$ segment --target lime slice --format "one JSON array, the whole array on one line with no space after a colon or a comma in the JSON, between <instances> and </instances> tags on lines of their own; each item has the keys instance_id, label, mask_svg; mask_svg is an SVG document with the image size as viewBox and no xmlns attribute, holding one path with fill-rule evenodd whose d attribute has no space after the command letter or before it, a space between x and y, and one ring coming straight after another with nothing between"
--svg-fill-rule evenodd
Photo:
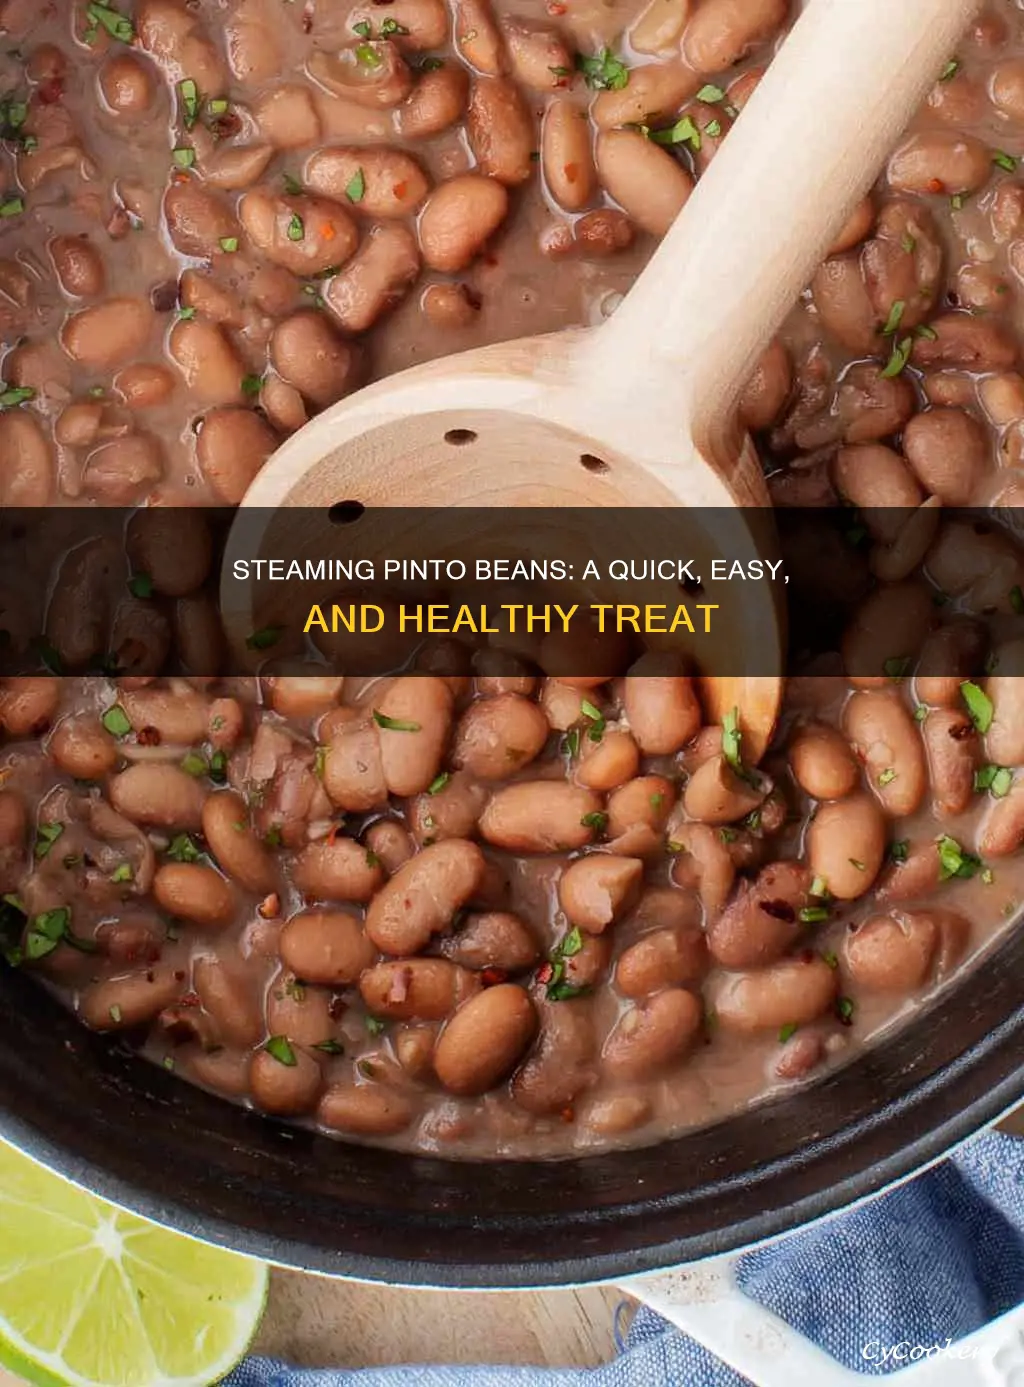
<instances>
[{"instance_id":1,"label":"lime slice","mask_svg":"<svg viewBox=\"0 0 1024 1387\"><path fill-rule=\"evenodd\" d=\"M148 1223L84 1192L0 1142L0 1363L36 1387L204 1387L219 1380L244 1354L259 1323L266 1300L267 1266Z\"/></svg>"}]
</instances>

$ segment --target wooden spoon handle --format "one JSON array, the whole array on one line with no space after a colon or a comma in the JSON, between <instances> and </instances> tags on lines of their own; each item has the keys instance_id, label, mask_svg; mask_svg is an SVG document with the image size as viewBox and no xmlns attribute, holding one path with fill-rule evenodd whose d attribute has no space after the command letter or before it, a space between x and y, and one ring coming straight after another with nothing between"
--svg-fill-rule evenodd
<instances>
[{"instance_id":1,"label":"wooden spoon handle","mask_svg":"<svg viewBox=\"0 0 1024 1387\"><path fill-rule=\"evenodd\" d=\"M667 236L613 318L596 333L587 372L594 395L611 389L633 409L670 391L674 407L693 422L698 435L720 423L732 408L755 363L818 266L859 199L868 191L903 128L952 55L965 27L980 6L979 0L811 0Z\"/></svg>"}]
</instances>

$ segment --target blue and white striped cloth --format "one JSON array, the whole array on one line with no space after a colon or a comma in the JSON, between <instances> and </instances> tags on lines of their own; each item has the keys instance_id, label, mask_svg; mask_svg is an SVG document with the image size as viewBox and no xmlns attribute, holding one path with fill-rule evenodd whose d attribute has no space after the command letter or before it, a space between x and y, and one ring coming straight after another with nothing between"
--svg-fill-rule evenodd
<instances>
[{"instance_id":1,"label":"blue and white striped cloth","mask_svg":"<svg viewBox=\"0 0 1024 1387\"><path fill-rule=\"evenodd\" d=\"M931 1171L855 1210L743 1256L737 1272L743 1289L848 1367L869 1375L885 1375L904 1366L913 1348L952 1344L1024 1300L1024 1141L994 1132L977 1138ZM408 1365L354 1370L300 1369L265 1358L248 1358L225 1381L225 1387L663 1387L744 1387L745 1380L652 1312L640 1309L612 1362L593 1370L495 1366Z\"/></svg>"}]
</instances>

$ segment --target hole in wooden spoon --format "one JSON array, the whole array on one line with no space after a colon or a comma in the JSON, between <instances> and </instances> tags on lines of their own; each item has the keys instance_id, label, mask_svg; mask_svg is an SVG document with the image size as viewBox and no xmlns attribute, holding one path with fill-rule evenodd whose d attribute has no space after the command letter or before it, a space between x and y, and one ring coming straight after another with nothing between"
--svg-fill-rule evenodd
<instances>
[{"instance_id":1,"label":"hole in wooden spoon","mask_svg":"<svg viewBox=\"0 0 1024 1387\"><path fill-rule=\"evenodd\" d=\"M475 431L467 429L453 429L446 432L444 436L445 441L451 445L456 446L464 446L472 443L476 441L478 436Z\"/></svg>"},{"instance_id":2,"label":"hole in wooden spoon","mask_svg":"<svg viewBox=\"0 0 1024 1387\"><path fill-rule=\"evenodd\" d=\"M337 525L353 524L361 518L365 510L365 506L357 500L346 500L333 504L328 511L328 517L331 523Z\"/></svg>"},{"instance_id":3,"label":"hole in wooden spoon","mask_svg":"<svg viewBox=\"0 0 1024 1387\"><path fill-rule=\"evenodd\" d=\"M608 463L595 455L589 453L585 453L580 456L580 464L587 470L593 473L606 473L610 471L610 467Z\"/></svg>"}]
</instances>

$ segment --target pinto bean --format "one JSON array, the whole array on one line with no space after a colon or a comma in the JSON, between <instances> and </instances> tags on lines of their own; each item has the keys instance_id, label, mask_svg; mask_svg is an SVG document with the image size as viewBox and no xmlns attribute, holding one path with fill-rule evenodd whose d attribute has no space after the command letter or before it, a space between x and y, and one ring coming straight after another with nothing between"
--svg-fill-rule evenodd
<instances>
[{"instance_id":1,"label":"pinto bean","mask_svg":"<svg viewBox=\"0 0 1024 1387\"><path fill-rule=\"evenodd\" d=\"M987 812L978 837L978 850L986 858L1003 857L1015 852L1024 842L1024 781L1015 780L1006 796L994 800Z\"/></svg>"},{"instance_id":2,"label":"pinto bean","mask_svg":"<svg viewBox=\"0 0 1024 1387\"><path fill-rule=\"evenodd\" d=\"M902 861L894 863L883 875L876 888L874 901L881 906L919 899L934 892L940 884L940 874L941 864L935 843L932 839L926 843L906 843L906 855Z\"/></svg>"},{"instance_id":3,"label":"pinto bean","mask_svg":"<svg viewBox=\"0 0 1024 1387\"><path fill-rule=\"evenodd\" d=\"M205 580L213 563L213 543L208 525L202 516L185 508L160 508L142 509L132 516L126 531L126 548L135 570L149 575L156 591L165 596L180 597L195 591Z\"/></svg>"},{"instance_id":4,"label":"pinto bean","mask_svg":"<svg viewBox=\"0 0 1024 1387\"><path fill-rule=\"evenodd\" d=\"M543 171L547 187L555 201L567 211L580 211L592 200L596 178L591 152L590 135L586 112L567 99L556 99L549 104L544 115L541 138Z\"/></svg>"},{"instance_id":5,"label":"pinto bean","mask_svg":"<svg viewBox=\"0 0 1024 1387\"><path fill-rule=\"evenodd\" d=\"M624 684L624 712L634 737L644 755L668 755L678 751L698 733L701 722L700 707L690 678L676 675L660 676L631 672Z\"/></svg>"},{"instance_id":6,"label":"pinto bean","mask_svg":"<svg viewBox=\"0 0 1024 1387\"><path fill-rule=\"evenodd\" d=\"M852 981L865 990L871 992L906 994L920 988L933 970L940 952L945 954L947 964L961 952L969 934L968 922L954 911L937 910L895 913L872 917L847 935L844 949L845 963Z\"/></svg>"},{"instance_id":7,"label":"pinto bean","mask_svg":"<svg viewBox=\"0 0 1024 1387\"><path fill-rule=\"evenodd\" d=\"M135 26L139 44L172 81L176 82L190 76L195 82L199 91L212 94L227 91L228 73L220 50L211 40L197 15L176 0L142 0L135 13Z\"/></svg>"},{"instance_id":8,"label":"pinto bean","mask_svg":"<svg viewBox=\"0 0 1024 1387\"><path fill-rule=\"evenodd\" d=\"M58 710L62 691L60 681L46 677L7 678L0 693L0 725L13 740L39 736L48 730Z\"/></svg>"},{"instance_id":9,"label":"pinto bean","mask_svg":"<svg viewBox=\"0 0 1024 1387\"><path fill-rule=\"evenodd\" d=\"M339 399L352 388L357 366L356 354L351 346L338 337L322 314L312 311L293 314L275 327L270 343L270 355L275 368L283 380L297 388L316 408L321 409Z\"/></svg>"},{"instance_id":10,"label":"pinto bean","mask_svg":"<svg viewBox=\"0 0 1024 1387\"><path fill-rule=\"evenodd\" d=\"M965 812L973 797L975 766L979 747L978 738L970 718L962 709L939 708L932 711L921 725L921 733L926 751L933 794L933 810L939 819L953 817Z\"/></svg>"},{"instance_id":11,"label":"pinto bean","mask_svg":"<svg viewBox=\"0 0 1024 1387\"><path fill-rule=\"evenodd\" d=\"M881 374L884 368L874 363L855 363L846 373L837 390L836 409L844 428L844 440L848 445L875 442L898 432L913 415L917 407L917 400L910 382L902 376L890 379Z\"/></svg>"},{"instance_id":12,"label":"pinto bean","mask_svg":"<svg viewBox=\"0 0 1024 1387\"><path fill-rule=\"evenodd\" d=\"M671 781L659 776L640 776L621 785L610 796L607 803L608 824L607 831L609 839L613 842L634 830L649 829L655 836L661 832L675 803L676 791Z\"/></svg>"},{"instance_id":13,"label":"pinto bean","mask_svg":"<svg viewBox=\"0 0 1024 1387\"><path fill-rule=\"evenodd\" d=\"M68 355L87 370L101 371L122 365L139 356L153 329L155 317L149 304L143 300L121 297L108 299L102 303L82 310L67 319L60 333L61 343Z\"/></svg>"},{"instance_id":14,"label":"pinto bean","mask_svg":"<svg viewBox=\"0 0 1024 1387\"><path fill-rule=\"evenodd\" d=\"M272 856L250 827L248 813L244 800L235 791L228 790L207 796L202 811L201 827L211 853L225 874L245 889L264 897L274 891L277 885L277 873Z\"/></svg>"},{"instance_id":15,"label":"pinto bean","mask_svg":"<svg viewBox=\"0 0 1024 1387\"><path fill-rule=\"evenodd\" d=\"M268 989L266 1000L266 1025L271 1034L282 1035L298 1045L315 1047L332 1038L334 1027L330 1009L331 994L328 989L309 986L288 972L281 972Z\"/></svg>"},{"instance_id":16,"label":"pinto bean","mask_svg":"<svg viewBox=\"0 0 1024 1387\"><path fill-rule=\"evenodd\" d=\"M742 882L734 897L718 917L709 923L707 935L708 947L715 961L729 969L742 969L763 966L779 959L798 938L802 930L801 911L813 904L808 894L812 883L810 872L802 865L790 862L777 862L762 870L754 883Z\"/></svg>"},{"instance_id":17,"label":"pinto bean","mask_svg":"<svg viewBox=\"0 0 1024 1387\"><path fill-rule=\"evenodd\" d=\"M698 922L694 921L687 925L654 929L623 951L616 966L615 985L618 991L627 997L636 998L647 996L665 987L699 983L708 968L708 951L704 934Z\"/></svg>"},{"instance_id":18,"label":"pinto bean","mask_svg":"<svg viewBox=\"0 0 1024 1387\"><path fill-rule=\"evenodd\" d=\"M957 131L936 130L911 134L902 142L891 157L888 165L887 176L890 186L898 191L916 195L935 194L949 195L976 191L989 179L991 172L991 157L988 149L981 141Z\"/></svg>"},{"instance_id":19,"label":"pinto bean","mask_svg":"<svg viewBox=\"0 0 1024 1387\"><path fill-rule=\"evenodd\" d=\"M461 119L465 110L469 91L469 76L464 66L450 61L437 68L426 71L420 76L410 95L395 113L396 130L403 139L416 141L430 138L448 129Z\"/></svg>"},{"instance_id":20,"label":"pinto bean","mask_svg":"<svg viewBox=\"0 0 1024 1387\"><path fill-rule=\"evenodd\" d=\"M1015 338L1002 324L961 313L952 312L935 317L929 324L934 335L915 338L912 354L913 364L924 369L959 367L981 372L1007 370L1016 366L1018 351Z\"/></svg>"},{"instance_id":21,"label":"pinto bean","mask_svg":"<svg viewBox=\"0 0 1024 1387\"><path fill-rule=\"evenodd\" d=\"M250 982L236 963L211 955L204 955L194 960L193 968L193 984L204 1009L214 1019L218 1035L225 1044L247 1049L257 1044L264 1034L262 1012Z\"/></svg>"},{"instance_id":22,"label":"pinto bean","mask_svg":"<svg viewBox=\"0 0 1024 1387\"><path fill-rule=\"evenodd\" d=\"M142 971L114 977L90 984L82 991L78 1003L78 1014L81 1020L93 1030L104 1032L131 1030L154 1020L161 1011L175 1001L183 989L182 983L171 968L158 966Z\"/></svg>"},{"instance_id":23,"label":"pinto bean","mask_svg":"<svg viewBox=\"0 0 1024 1387\"><path fill-rule=\"evenodd\" d=\"M849 746L843 737L832 727L826 724L808 723L799 728L790 744L789 759L794 777L802 789L813 798L823 800L840 799L853 789L859 778L857 765Z\"/></svg>"},{"instance_id":24,"label":"pinto bean","mask_svg":"<svg viewBox=\"0 0 1024 1387\"><path fill-rule=\"evenodd\" d=\"M217 500L227 505L238 505L256 476L277 446L277 437L261 416L251 410L230 407L211 410L205 417L196 441L196 452L200 467Z\"/></svg>"},{"instance_id":25,"label":"pinto bean","mask_svg":"<svg viewBox=\"0 0 1024 1387\"><path fill-rule=\"evenodd\" d=\"M427 845L447 839L472 837L487 799L487 788L461 772L449 777L442 787L416 797L407 805L407 822L418 843Z\"/></svg>"},{"instance_id":26,"label":"pinto bean","mask_svg":"<svg viewBox=\"0 0 1024 1387\"><path fill-rule=\"evenodd\" d=\"M1024 763L1024 681L1020 678L1024 666L1024 640L1018 639L998 646L995 671L986 682L986 692L993 705L992 722L985 734L985 748L987 757L997 765L1016 766Z\"/></svg>"},{"instance_id":27,"label":"pinto bean","mask_svg":"<svg viewBox=\"0 0 1024 1387\"><path fill-rule=\"evenodd\" d=\"M536 940L527 925L516 915L502 911L491 911L471 915L454 936L442 942L442 948L448 960L475 970L495 968L511 974L531 967L537 961L540 952Z\"/></svg>"},{"instance_id":28,"label":"pinto bean","mask_svg":"<svg viewBox=\"0 0 1024 1387\"><path fill-rule=\"evenodd\" d=\"M925 498L906 462L892 449L877 443L866 443L839 449L834 466L835 482L841 494L854 505L866 512L866 522L874 537L885 542L893 542L906 518L906 513L920 505Z\"/></svg>"},{"instance_id":29,"label":"pinto bean","mask_svg":"<svg viewBox=\"0 0 1024 1387\"><path fill-rule=\"evenodd\" d=\"M472 898L483 881L485 866L483 855L475 844L458 840L448 840L424 848L401 867L373 898L367 911L366 932L374 944L384 953L399 955L415 953L425 947L432 935L446 929L456 912Z\"/></svg>"},{"instance_id":30,"label":"pinto bean","mask_svg":"<svg viewBox=\"0 0 1024 1387\"><path fill-rule=\"evenodd\" d=\"M383 882L384 876L375 854L350 838L338 837L333 840L311 843L296 858L292 874L294 884L304 895L313 899L362 902L370 901Z\"/></svg>"},{"instance_id":31,"label":"pinto bean","mask_svg":"<svg viewBox=\"0 0 1024 1387\"><path fill-rule=\"evenodd\" d=\"M389 41L369 40L329 53L315 50L307 63L307 69L311 76L329 91L361 107L379 111L397 106L407 97L413 85L412 73L397 46ZM372 52L376 61L363 61L366 51Z\"/></svg>"},{"instance_id":32,"label":"pinto bean","mask_svg":"<svg viewBox=\"0 0 1024 1387\"><path fill-rule=\"evenodd\" d=\"M819 956L811 954L791 959L784 959L764 969L723 976L711 992L710 999L720 1026L725 1031L744 1034L776 1030L789 1025L804 1026L825 1014L834 1002L838 989L836 972Z\"/></svg>"},{"instance_id":33,"label":"pinto bean","mask_svg":"<svg viewBox=\"0 0 1024 1387\"><path fill-rule=\"evenodd\" d=\"M715 913L723 907L729 895L735 878L736 868L731 855L718 832L705 824L683 824L670 830L669 850L675 857L672 870L672 878L678 885L699 891L702 902L709 913Z\"/></svg>"},{"instance_id":34,"label":"pinto bean","mask_svg":"<svg viewBox=\"0 0 1024 1387\"><path fill-rule=\"evenodd\" d=\"M927 640L922 650L915 677L915 694L920 703L957 708L961 703L960 684L982 670L988 645L988 633L982 625L967 619L960 618L938 628Z\"/></svg>"},{"instance_id":35,"label":"pinto bean","mask_svg":"<svg viewBox=\"0 0 1024 1387\"><path fill-rule=\"evenodd\" d=\"M362 191L357 204L360 214L382 219L407 217L415 212L430 190L429 181L417 161L402 151L385 146L331 147L317 152L307 161L304 177L309 187L340 204L347 199L354 180L362 176ZM337 256L336 262L348 257Z\"/></svg>"},{"instance_id":36,"label":"pinto bean","mask_svg":"<svg viewBox=\"0 0 1024 1387\"><path fill-rule=\"evenodd\" d=\"M891 683L895 673L909 668L936 622L936 613L929 590L921 583L910 581L881 586L862 603L842 639L843 662L850 682L856 687L882 687Z\"/></svg>"},{"instance_id":37,"label":"pinto bean","mask_svg":"<svg viewBox=\"0 0 1024 1387\"><path fill-rule=\"evenodd\" d=\"M599 131L607 131L622 127L642 124L652 125L673 117L699 86L699 78L694 71L678 61L650 64L631 70L627 85L618 90L601 91L593 103L591 115Z\"/></svg>"},{"instance_id":38,"label":"pinto bean","mask_svg":"<svg viewBox=\"0 0 1024 1387\"><path fill-rule=\"evenodd\" d=\"M387 803L388 790L384 775L377 727L371 721L346 722L331 735L324 763L323 776L324 787L332 803L348 812L363 812Z\"/></svg>"},{"instance_id":39,"label":"pinto bean","mask_svg":"<svg viewBox=\"0 0 1024 1387\"><path fill-rule=\"evenodd\" d=\"M121 368L114 380L114 388L120 394L128 408L141 410L159 407L167 401L173 393L175 386L174 377L167 368L153 363L137 363Z\"/></svg>"},{"instance_id":40,"label":"pinto bean","mask_svg":"<svg viewBox=\"0 0 1024 1387\"><path fill-rule=\"evenodd\" d=\"M477 700L469 707L456 728L452 754L452 764L466 769L471 775L487 780L502 780L535 759L545 745L549 731L547 721L538 706L520 695L509 693L493 698Z\"/></svg>"},{"instance_id":41,"label":"pinto bean","mask_svg":"<svg viewBox=\"0 0 1024 1387\"><path fill-rule=\"evenodd\" d=\"M383 224L372 228L356 254L342 270L331 279L324 293L325 303L345 331L353 334L365 331L400 302L414 283L420 271L420 259L415 238L405 226Z\"/></svg>"},{"instance_id":42,"label":"pinto bean","mask_svg":"<svg viewBox=\"0 0 1024 1387\"><path fill-rule=\"evenodd\" d=\"M855 252L826 259L814 277L811 288L813 301L825 331L843 346L861 354L874 353L879 349L880 339L878 319L862 275L859 256Z\"/></svg>"},{"instance_id":43,"label":"pinto bean","mask_svg":"<svg viewBox=\"0 0 1024 1387\"><path fill-rule=\"evenodd\" d=\"M344 262L352 255L358 243L358 234L354 220L340 203L306 194L277 195L256 189L244 195L239 206L240 221L253 246L271 261L297 275L317 276L330 267Z\"/></svg>"},{"instance_id":44,"label":"pinto bean","mask_svg":"<svg viewBox=\"0 0 1024 1387\"><path fill-rule=\"evenodd\" d=\"M229 882L211 867L194 863L169 863L157 869L152 889L158 904L170 914L209 929L220 929L231 923L237 909L237 901Z\"/></svg>"},{"instance_id":45,"label":"pinto bean","mask_svg":"<svg viewBox=\"0 0 1024 1387\"><path fill-rule=\"evenodd\" d=\"M427 676L413 676L396 679L379 700L373 714L378 731L381 762L384 778L390 793L401 796L413 795L426 790L437 776L451 724L452 699L450 690L443 679Z\"/></svg>"},{"instance_id":46,"label":"pinto bean","mask_svg":"<svg viewBox=\"0 0 1024 1387\"><path fill-rule=\"evenodd\" d=\"M469 287L463 284L435 283L426 287L420 300L420 307L432 326L445 330L460 330L471 326L479 314L480 301Z\"/></svg>"},{"instance_id":47,"label":"pinto bean","mask_svg":"<svg viewBox=\"0 0 1024 1387\"><path fill-rule=\"evenodd\" d=\"M666 151L635 131L615 129L601 133L598 137L595 156L599 180L609 194L642 229L655 236L664 237L688 199L693 187L693 179Z\"/></svg>"},{"instance_id":48,"label":"pinto bean","mask_svg":"<svg viewBox=\"0 0 1024 1387\"><path fill-rule=\"evenodd\" d=\"M0 412L0 451L4 464L0 477L0 506L42 507L50 504L55 484L56 466L52 447L38 420L28 412L20 409Z\"/></svg>"},{"instance_id":49,"label":"pinto bean","mask_svg":"<svg viewBox=\"0 0 1024 1387\"><path fill-rule=\"evenodd\" d=\"M684 26L692 10L691 0L651 0L629 31L630 44L638 53L655 54L669 53L677 49Z\"/></svg>"},{"instance_id":50,"label":"pinto bean","mask_svg":"<svg viewBox=\"0 0 1024 1387\"><path fill-rule=\"evenodd\" d=\"M739 402L739 413L744 426L752 432L762 431L771 427L780 415L792 389L793 379L792 365L786 345L776 337L763 353L753 374L746 386Z\"/></svg>"},{"instance_id":51,"label":"pinto bean","mask_svg":"<svg viewBox=\"0 0 1024 1387\"><path fill-rule=\"evenodd\" d=\"M303 981L328 986L343 986L357 982L361 973L372 965L376 955L374 947L364 934L358 918L343 911L309 910L294 916L286 923L281 933L279 947L283 963Z\"/></svg>"},{"instance_id":52,"label":"pinto bean","mask_svg":"<svg viewBox=\"0 0 1024 1387\"><path fill-rule=\"evenodd\" d=\"M552 29L505 17L501 23L514 78L520 85L538 92L548 92L558 89L564 82L566 74L573 71L573 56L562 37Z\"/></svg>"},{"instance_id":53,"label":"pinto bean","mask_svg":"<svg viewBox=\"0 0 1024 1387\"><path fill-rule=\"evenodd\" d=\"M480 989L480 982L475 974L446 960L431 958L406 958L380 963L364 971L359 980L359 990L370 1013L402 1020L443 1020Z\"/></svg>"},{"instance_id":54,"label":"pinto bean","mask_svg":"<svg viewBox=\"0 0 1024 1387\"><path fill-rule=\"evenodd\" d=\"M295 149L314 143L321 138L321 123L310 89L306 85L284 84L262 94L253 105L253 115L262 140L276 149Z\"/></svg>"},{"instance_id":55,"label":"pinto bean","mask_svg":"<svg viewBox=\"0 0 1024 1387\"><path fill-rule=\"evenodd\" d=\"M562 782L541 780L516 783L499 789L493 796L480 819L479 830L486 841L507 851L544 853L574 851L592 842L601 802L591 791Z\"/></svg>"},{"instance_id":56,"label":"pinto bean","mask_svg":"<svg viewBox=\"0 0 1024 1387\"><path fill-rule=\"evenodd\" d=\"M200 781L173 765L140 763L129 767L112 778L109 785L110 802L116 810L134 823L157 827L195 830L200 829L206 792Z\"/></svg>"},{"instance_id":57,"label":"pinto bean","mask_svg":"<svg viewBox=\"0 0 1024 1387\"><path fill-rule=\"evenodd\" d=\"M925 489L950 506L965 506L969 504L987 467L989 447L986 431L979 422L960 409L933 409L917 415L907 424L903 439L903 448L907 458Z\"/></svg>"},{"instance_id":58,"label":"pinto bean","mask_svg":"<svg viewBox=\"0 0 1024 1387\"><path fill-rule=\"evenodd\" d=\"M222 240L239 236L239 224L228 203L206 187L197 179L190 178L180 182L171 182L164 196L163 211L170 239L180 254L197 257L211 258L220 252Z\"/></svg>"},{"instance_id":59,"label":"pinto bean","mask_svg":"<svg viewBox=\"0 0 1024 1387\"><path fill-rule=\"evenodd\" d=\"M119 758L118 745L97 718L86 715L64 718L57 726L49 741L48 750L59 768L67 774L82 780L98 780L113 769Z\"/></svg>"},{"instance_id":60,"label":"pinto bean","mask_svg":"<svg viewBox=\"0 0 1024 1387\"><path fill-rule=\"evenodd\" d=\"M503 41L488 0L455 0L455 12L454 33L456 50L468 64L479 73L496 77L505 73L507 62Z\"/></svg>"},{"instance_id":61,"label":"pinto bean","mask_svg":"<svg viewBox=\"0 0 1024 1387\"><path fill-rule=\"evenodd\" d=\"M381 1085L358 1085L340 1084L329 1087L324 1094L317 1110L317 1120L320 1125L335 1130L362 1136L381 1136L394 1135L408 1126L413 1119L413 1110L408 1100L398 1093Z\"/></svg>"},{"instance_id":62,"label":"pinto bean","mask_svg":"<svg viewBox=\"0 0 1024 1387\"><path fill-rule=\"evenodd\" d=\"M879 216L875 236L865 243L859 258L865 286L880 323L898 315L900 333L919 325L934 309L941 282L943 263L943 245L934 222L923 206L916 202L896 200L886 203Z\"/></svg>"},{"instance_id":63,"label":"pinto bean","mask_svg":"<svg viewBox=\"0 0 1024 1387\"><path fill-rule=\"evenodd\" d=\"M863 242L870 233L875 221L875 210L873 201L870 195L866 195L854 208L836 239L827 253L830 257L842 254Z\"/></svg>"},{"instance_id":64,"label":"pinto bean","mask_svg":"<svg viewBox=\"0 0 1024 1387\"><path fill-rule=\"evenodd\" d=\"M624 1013L606 1040L602 1053L602 1068L611 1077L626 1081L646 1078L682 1058L695 1042L702 1027L703 1011L700 1001L693 993L681 988L668 988L647 999L637 1003Z\"/></svg>"},{"instance_id":65,"label":"pinto bean","mask_svg":"<svg viewBox=\"0 0 1024 1387\"><path fill-rule=\"evenodd\" d=\"M570 1001L544 1003L539 1007L540 1031L536 1046L514 1076L511 1087L513 1098L517 1105L537 1115L563 1111L596 1077L595 1053L596 1041L591 1013L587 1001Z\"/></svg>"},{"instance_id":66,"label":"pinto bean","mask_svg":"<svg viewBox=\"0 0 1024 1387\"><path fill-rule=\"evenodd\" d=\"M64 293L73 298L88 298L102 296L106 284L105 267L101 256L86 236L57 236L50 242L49 251L60 286Z\"/></svg>"},{"instance_id":67,"label":"pinto bean","mask_svg":"<svg viewBox=\"0 0 1024 1387\"><path fill-rule=\"evenodd\" d=\"M815 876L823 881L832 896L840 900L855 900L870 889L881 867L885 851L885 823L882 811L871 794L856 793L842 800L822 805L809 826L807 841L810 868Z\"/></svg>"},{"instance_id":68,"label":"pinto bean","mask_svg":"<svg viewBox=\"0 0 1024 1387\"><path fill-rule=\"evenodd\" d=\"M514 984L502 984L487 989L469 998L448 1021L438 1040L434 1054L434 1068L442 1084L451 1091L463 1095L477 1095L493 1087L511 1071L536 1034L538 1022L533 1005L522 988Z\"/></svg>"},{"instance_id":69,"label":"pinto bean","mask_svg":"<svg viewBox=\"0 0 1024 1387\"><path fill-rule=\"evenodd\" d=\"M284 1063L263 1047L252 1054L249 1070L249 1088L254 1104L262 1111L276 1116L293 1117L308 1113L317 1105L323 1086L323 1076L319 1063L301 1048L289 1046L292 1063Z\"/></svg>"},{"instance_id":70,"label":"pinto bean","mask_svg":"<svg viewBox=\"0 0 1024 1387\"><path fill-rule=\"evenodd\" d=\"M429 198L420 216L419 227L420 244L425 262L431 269L454 274L468 266L505 219L508 209L508 195L502 184L494 179L475 174L465 174L450 179L438 186Z\"/></svg>"},{"instance_id":71,"label":"pinto bean","mask_svg":"<svg viewBox=\"0 0 1024 1387\"><path fill-rule=\"evenodd\" d=\"M172 327L168 343L169 355L181 372L187 386L201 403L216 406L243 404L245 398L242 383L245 372L242 363L231 341L217 324L195 319L180 320Z\"/></svg>"},{"instance_id":72,"label":"pinto bean","mask_svg":"<svg viewBox=\"0 0 1024 1387\"><path fill-rule=\"evenodd\" d=\"M405 829L398 823L393 820L382 819L372 824L366 832L365 839L367 849L377 857L388 875L394 875L413 855L413 846Z\"/></svg>"},{"instance_id":73,"label":"pinto bean","mask_svg":"<svg viewBox=\"0 0 1024 1387\"><path fill-rule=\"evenodd\" d=\"M126 504L137 497L141 488L148 488L163 476L163 452L158 440L148 435L136 434L114 439L92 450L87 456L83 473L84 490L91 496L102 498L116 504Z\"/></svg>"},{"instance_id":74,"label":"pinto bean","mask_svg":"<svg viewBox=\"0 0 1024 1387\"><path fill-rule=\"evenodd\" d=\"M564 869L558 884L559 901L569 921L589 933L600 934L613 922L629 911L639 897L643 875L643 862L639 859L601 853L593 853L575 860Z\"/></svg>"},{"instance_id":75,"label":"pinto bean","mask_svg":"<svg viewBox=\"0 0 1024 1387\"><path fill-rule=\"evenodd\" d=\"M752 785L737 774L722 756L708 759L694 771L686 785L683 802L687 815L695 821L718 825L731 823L745 817L761 803L765 796L765 790Z\"/></svg>"},{"instance_id":76,"label":"pinto bean","mask_svg":"<svg viewBox=\"0 0 1024 1387\"><path fill-rule=\"evenodd\" d=\"M640 759L639 750L632 736L626 730L610 729L605 731L597 743L585 736L581 744L580 759L575 770L574 777L577 783L587 788L601 792L613 790L637 774Z\"/></svg>"},{"instance_id":77,"label":"pinto bean","mask_svg":"<svg viewBox=\"0 0 1024 1387\"><path fill-rule=\"evenodd\" d=\"M887 812L895 818L912 815L921 803L927 782L924 749L916 727L905 705L898 696L887 691L860 691L853 694L844 709L843 730L864 766L869 785Z\"/></svg>"},{"instance_id":78,"label":"pinto bean","mask_svg":"<svg viewBox=\"0 0 1024 1387\"><path fill-rule=\"evenodd\" d=\"M119 52L111 55L104 63L98 77L99 88L107 110L116 117L131 117L136 120L149 112L156 98L156 85L151 67L133 53Z\"/></svg>"},{"instance_id":79,"label":"pinto bean","mask_svg":"<svg viewBox=\"0 0 1024 1387\"><path fill-rule=\"evenodd\" d=\"M501 77L479 77L472 83L466 115L466 132L480 172L507 186L517 186L528 181L533 171L531 157L534 145L532 120L518 89L511 80Z\"/></svg>"},{"instance_id":80,"label":"pinto bean","mask_svg":"<svg viewBox=\"0 0 1024 1387\"><path fill-rule=\"evenodd\" d=\"M789 14L789 0L705 0L687 24L683 37L683 56L699 73L717 73L732 66L754 47L772 38L783 26Z\"/></svg>"},{"instance_id":81,"label":"pinto bean","mask_svg":"<svg viewBox=\"0 0 1024 1387\"><path fill-rule=\"evenodd\" d=\"M576 221L573 228L574 240L584 257L603 258L628 249L635 241L635 231L632 223L624 213L614 208L600 208L585 214Z\"/></svg>"}]
</instances>

